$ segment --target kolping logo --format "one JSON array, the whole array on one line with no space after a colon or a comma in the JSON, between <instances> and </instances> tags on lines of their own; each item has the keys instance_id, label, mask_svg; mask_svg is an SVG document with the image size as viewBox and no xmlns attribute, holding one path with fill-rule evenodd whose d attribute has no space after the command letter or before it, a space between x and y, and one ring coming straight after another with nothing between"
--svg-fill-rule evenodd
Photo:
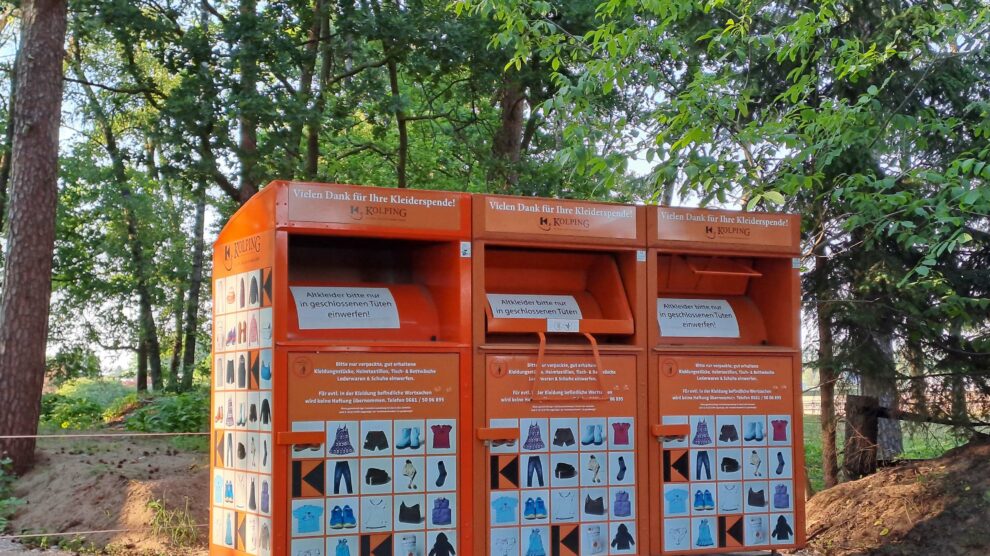
<instances>
[{"instance_id":1,"label":"kolping logo","mask_svg":"<svg viewBox=\"0 0 990 556\"><path fill-rule=\"evenodd\" d=\"M744 226L719 226L705 225L705 234L707 238L713 240L717 238L740 239L749 239L751 232L750 227Z\"/></svg>"},{"instance_id":2,"label":"kolping logo","mask_svg":"<svg viewBox=\"0 0 990 556\"><path fill-rule=\"evenodd\" d=\"M359 221L367 217L374 219L391 220L401 220L406 218L408 213L406 208L390 206L380 206L368 205L364 206L356 205L350 205L349 215L352 220Z\"/></svg>"},{"instance_id":3,"label":"kolping logo","mask_svg":"<svg viewBox=\"0 0 990 556\"><path fill-rule=\"evenodd\" d=\"M538 226L542 231L549 231L554 228L575 229L583 229L585 230L590 228L590 222L588 219L572 217L554 217L540 216Z\"/></svg>"},{"instance_id":4,"label":"kolping logo","mask_svg":"<svg viewBox=\"0 0 990 556\"><path fill-rule=\"evenodd\" d=\"M224 268L228 271L232 270L234 261L243 255L250 253L260 253L262 249L262 243L261 234L255 236L243 239L224 245L223 250L223 262Z\"/></svg>"}]
</instances>

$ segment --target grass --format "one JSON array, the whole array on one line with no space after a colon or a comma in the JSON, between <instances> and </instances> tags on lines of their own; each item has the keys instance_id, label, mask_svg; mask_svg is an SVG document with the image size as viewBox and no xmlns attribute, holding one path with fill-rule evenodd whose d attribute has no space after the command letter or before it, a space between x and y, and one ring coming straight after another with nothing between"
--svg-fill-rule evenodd
<instances>
[{"instance_id":1,"label":"grass","mask_svg":"<svg viewBox=\"0 0 990 556\"><path fill-rule=\"evenodd\" d=\"M938 457L946 451L965 443L966 439L955 434L950 426L931 424L919 425L902 423L904 452L901 456L902 459L930 459ZM822 433L819 415L804 415L805 460L809 477L816 492L824 488L822 445ZM837 429L837 440L839 452L839 465L842 465L842 448L844 444L844 422L839 422Z\"/></svg>"},{"instance_id":2,"label":"grass","mask_svg":"<svg viewBox=\"0 0 990 556\"><path fill-rule=\"evenodd\" d=\"M194 544L198 537L197 525L189 510L190 501L186 496L184 509L167 509L162 500L152 500L148 502L148 507L154 513L151 524L153 534L157 536L166 536L174 547L185 547Z\"/></svg>"},{"instance_id":3,"label":"grass","mask_svg":"<svg viewBox=\"0 0 990 556\"><path fill-rule=\"evenodd\" d=\"M208 436L177 436L170 439L171 446L177 450L185 452L192 452L209 453L210 447L210 440Z\"/></svg>"}]
</instances>

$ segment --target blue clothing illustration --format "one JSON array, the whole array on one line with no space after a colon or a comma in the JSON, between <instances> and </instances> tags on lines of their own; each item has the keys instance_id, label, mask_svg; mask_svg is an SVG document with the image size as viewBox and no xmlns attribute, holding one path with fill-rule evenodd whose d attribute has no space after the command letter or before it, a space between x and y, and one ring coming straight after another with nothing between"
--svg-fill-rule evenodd
<instances>
[{"instance_id":1,"label":"blue clothing illustration","mask_svg":"<svg viewBox=\"0 0 990 556\"><path fill-rule=\"evenodd\" d=\"M320 530L321 518L323 512L323 508L319 506L308 504L295 509L292 514L296 519L298 523L297 530L298 533L315 533Z\"/></svg>"},{"instance_id":2,"label":"blue clothing illustration","mask_svg":"<svg viewBox=\"0 0 990 556\"><path fill-rule=\"evenodd\" d=\"M533 529L530 534L529 539L529 545L525 556L546 556L546 553L544 549L542 539L538 529Z\"/></svg>"},{"instance_id":3,"label":"blue clothing illustration","mask_svg":"<svg viewBox=\"0 0 990 556\"><path fill-rule=\"evenodd\" d=\"M234 543L233 538L233 534L232 519L230 515L228 515L226 520L225 543L228 546L233 546Z\"/></svg>"},{"instance_id":4,"label":"blue clothing illustration","mask_svg":"<svg viewBox=\"0 0 990 556\"><path fill-rule=\"evenodd\" d=\"M687 501L690 493L684 489L671 489L665 493L664 497L667 502L667 515L678 514L687 514Z\"/></svg>"},{"instance_id":5,"label":"blue clothing illustration","mask_svg":"<svg viewBox=\"0 0 990 556\"><path fill-rule=\"evenodd\" d=\"M500 497L491 503L496 524L497 523L513 523L517 521L517 512L516 508L518 504L518 500L508 497Z\"/></svg>"},{"instance_id":6,"label":"blue clothing illustration","mask_svg":"<svg viewBox=\"0 0 990 556\"><path fill-rule=\"evenodd\" d=\"M697 543L697 546L702 547L712 546L714 545L707 519L701 519L699 526Z\"/></svg>"},{"instance_id":7,"label":"blue clothing illustration","mask_svg":"<svg viewBox=\"0 0 990 556\"><path fill-rule=\"evenodd\" d=\"M223 503L223 480L222 476L217 475L214 481L214 505L219 505Z\"/></svg>"}]
</instances>

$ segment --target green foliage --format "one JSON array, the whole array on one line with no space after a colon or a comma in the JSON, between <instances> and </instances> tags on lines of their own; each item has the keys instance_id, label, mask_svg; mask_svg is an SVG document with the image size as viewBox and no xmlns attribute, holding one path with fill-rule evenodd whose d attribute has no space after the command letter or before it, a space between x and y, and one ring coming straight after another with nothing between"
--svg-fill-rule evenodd
<instances>
[{"instance_id":1,"label":"green foliage","mask_svg":"<svg viewBox=\"0 0 990 556\"><path fill-rule=\"evenodd\" d=\"M84 400L104 408L108 407L117 400L134 392L132 389L114 380L85 378L68 381L56 390L56 394L69 398Z\"/></svg>"},{"instance_id":2,"label":"green foliage","mask_svg":"<svg viewBox=\"0 0 990 556\"><path fill-rule=\"evenodd\" d=\"M94 428L118 417L129 406L137 401L137 395L129 388L113 380L82 378L66 382L53 393L42 395L40 419L41 424L52 428L81 430Z\"/></svg>"},{"instance_id":3,"label":"green foliage","mask_svg":"<svg viewBox=\"0 0 990 556\"><path fill-rule=\"evenodd\" d=\"M12 496L12 485L16 478L11 472L11 467L12 461L8 458L0 459L0 533L4 532L7 527L9 519L17 508L24 502Z\"/></svg>"},{"instance_id":4,"label":"green foliage","mask_svg":"<svg viewBox=\"0 0 990 556\"><path fill-rule=\"evenodd\" d=\"M81 430L90 429L102 424L103 407L99 404L84 398L71 397L59 394L46 394L42 396L40 421L42 425L62 429L70 429Z\"/></svg>"},{"instance_id":5,"label":"green foliage","mask_svg":"<svg viewBox=\"0 0 990 556\"><path fill-rule=\"evenodd\" d=\"M59 386L68 381L78 378L86 378L95 379L99 377L101 372L100 360L91 349L83 346L61 346L57 353L46 361L46 377L52 384Z\"/></svg>"},{"instance_id":6,"label":"green foliage","mask_svg":"<svg viewBox=\"0 0 990 556\"><path fill-rule=\"evenodd\" d=\"M208 390L199 389L175 395L166 395L154 398L146 405L132 412L125 420L125 427L129 430L143 432L200 432L208 430L210 396Z\"/></svg>"}]
</instances>

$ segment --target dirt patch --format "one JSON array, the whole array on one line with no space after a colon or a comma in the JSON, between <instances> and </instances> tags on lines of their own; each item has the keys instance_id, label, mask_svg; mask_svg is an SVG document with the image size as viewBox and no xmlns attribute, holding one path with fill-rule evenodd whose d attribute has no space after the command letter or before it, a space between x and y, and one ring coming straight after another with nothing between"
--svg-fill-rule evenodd
<instances>
[{"instance_id":1,"label":"dirt patch","mask_svg":"<svg viewBox=\"0 0 990 556\"><path fill-rule=\"evenodd\" d=\"M197 539L193 542L172 542L177 538L167 530L154 533L152 525L157 512L149 503L157 500L165 511L188 511L187 524L208 524L209 486L208 455L200 452L175 450L166 437L133 439L43 440L39 447L39 460L34 469L19 479L15 485L15 495L25 502L11 521L10 533L61 533L79 531L114 531L79 535L71 546L105 548L109 554L142 554L197 555L206 553L207 527L195 528Z\"/></svg>"},{"instance_id":2,"label":"dirt patch","mask_svg":"<svg viewBox=\"0 0 990 556\"><path fill-rule=\"evenodd\" d=\"M864 554L895 556L919 555L962 556L990 554L990 442L972 442L948 452L939 459L914 463L883 470L872 476L823 491L809 500L807 528L811 547L823 554L839 556Z\"/></svg>"}]
</instances>

